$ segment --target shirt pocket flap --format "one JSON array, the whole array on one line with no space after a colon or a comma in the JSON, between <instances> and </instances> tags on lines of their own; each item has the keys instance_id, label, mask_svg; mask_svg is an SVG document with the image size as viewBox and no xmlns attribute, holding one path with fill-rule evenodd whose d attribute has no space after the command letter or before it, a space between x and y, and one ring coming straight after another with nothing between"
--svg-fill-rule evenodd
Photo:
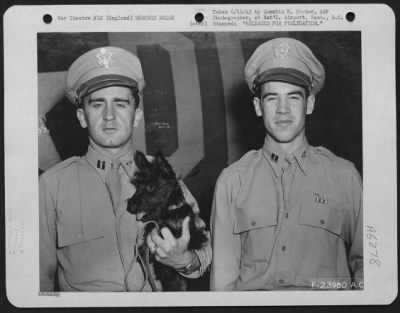
<instances>
[{"instance_id":1,"label":"shirt pocket flap","mask_svg":"<svg viewBox=\"0 0 400 313\"><path fill-rule=\"evenodd\" d=\"M90 224L82 222L81 216L78 214L75 216L71 216L60 218L57 224L57 230L58 236L57 240L59 248L77 244L99 238L104 237L104 223L96 223L100 225L94 226L92 222Z\"/></svg>"},{"instance_id":2,"label":"shirt pocket flap","mask_svg":"<svg viewBox=\"0 0 400 313\"><path fill-rule=\"evenodd\" d=\"M240 233L254 229L273 226L277 225L277 206L268 207L267 205L264 207L260 207L236 208L235 213L234 233L236 234Z\"/></svg>"},{"instance_id":3,"label":"shirt pocket flap","mask_svg":"<svg viewBox=\"0 0 400 313\"><path fill-rule=\"evenodd\" d=\"M338 202L331 198L331 199L325 198L327 200L318 202L315 198L311 197L304 200L303 198L301 208L299 219L299 224L304 225L321 228L340 236L342 232L342 226L344 215L344 213L340 206Z\"/></svg>"}]
</instances>

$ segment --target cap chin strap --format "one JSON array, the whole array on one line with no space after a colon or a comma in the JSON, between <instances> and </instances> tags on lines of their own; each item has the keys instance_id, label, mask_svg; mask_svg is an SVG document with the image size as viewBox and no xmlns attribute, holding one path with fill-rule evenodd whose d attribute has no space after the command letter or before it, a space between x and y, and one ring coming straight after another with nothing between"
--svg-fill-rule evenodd
<instances>
[{"instance_id":1,"label":"cap chin strap","mask_svg":"<svg viewBox=\"0 0 400 313\"><path fill-rule=\"evenodd\" d=\"M295 69L289 68L274 68L263 72L256 77L253 83L253 90L255 91L264 83L271 81L279 81L288 83L296 85L302 87L306 88L310 90L312 86L312 81L310 77L306 74L302 72Z\"/></svg>"},{"instance_id":2,"label":"cap chin strap","mask_svg":"<svg viewBox=\"0 0 400 313\"><path fill-rule=\"evenodd\" d=\"M108 74L106 75L98 76L91 79L84 83L79 87L77 91L78 101L80 101L83 97L100 89L113 86L120 86L138 90L138 85L136 81L132 79L125 76L119 75L112 75Z\"/></svg>"}]
</instances>

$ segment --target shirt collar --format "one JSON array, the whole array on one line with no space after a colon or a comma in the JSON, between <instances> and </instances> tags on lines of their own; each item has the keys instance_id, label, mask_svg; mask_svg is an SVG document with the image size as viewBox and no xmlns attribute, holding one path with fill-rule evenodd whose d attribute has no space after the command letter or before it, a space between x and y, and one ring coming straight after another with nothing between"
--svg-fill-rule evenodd
<instances>
[{"instance_id":1,"label":"shirt collar","mask_svg":"<svg viewBox=\"0 0 400 313\"><path fill-rule=\"evenodd\" d=\"M282 170L287 164L285 158L288 158L289 160L293 160L297 163L304 175L308 174L307 168L307 164L306 160L308 155L309 145L305 138L304 141L298 149L289 155L286 154L277 143L274 142L265 138L263 149L263 154L265 158L270 165L276 177L280 176L282 174Z\"/></svg>"},{"instance_id":2,"label":"shirt collar","mask_svg":"<svg viewBox=\"0 0 400 313\"><path fill-rule=\"evenodd\" d=\"M97 150L93 147L89 145L88 150L86 154L86 158L88 161L99 174L104 181L109 170L115 166L120 164L128 176L131 177L135 169L135 166L133 160L133 151L130 151L124 155L116 159L114 159L101 152Z\"/></svg>"}]
</instances>

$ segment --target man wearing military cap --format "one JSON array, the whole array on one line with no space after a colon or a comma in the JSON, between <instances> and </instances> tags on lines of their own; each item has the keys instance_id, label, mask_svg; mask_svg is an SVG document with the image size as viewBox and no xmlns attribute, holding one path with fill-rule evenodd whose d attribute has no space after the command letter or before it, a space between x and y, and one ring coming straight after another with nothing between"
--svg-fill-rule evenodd
<instances>
[{"instance_id":1,"label":"man wearing military cap","mask_svg":"<svg viewBox=\"0 0 400 313\"><path fill-rule=\"evenodd\" d=\"M265 141L261 150L249 152L221 173L216 186L211 219L213 255L211 290L263 290L286 289L320 289L327 288L346 289L363 287L362 196L362 185L360 177L353 164L335 155L323 147L314 147L309 145L305 136L305 117L313 112L316 94L322 89L325 77L324 67L305 44L292 38L278 38L265 42L257 48L246 64L245 73L247 84L254 95L253 102L256 114L263 119L266 132Z\"/></svg>"},{"instance_id":2,"label":"man wearing military cap","mask_svg":"<svg viewBox=\"0 0 400 313\"><path fill-rule=\"evenodd\" d=\"M89 147L85 156L69 158L42 174L39 185L40 191L40 291L96 291L151 291L146 277L152 273L144 272L142 265L136 262L135 251L135 241L146 240L161 262L175 268L188 278L197 278L204 272L211 260L211 249L209 245L199 251L188 251L188 220L184 221L182 238L176 238L166 229L162 229L165 240L156 234L146 239L139 237L143 225L135 216L127 212L127 200L136 192L130 180L135 170L133 159L134 147L132 139L133 132L142 117L142 110L139 104L141 92L145 85L141 64L138 58L132 53L118 47L102 47L90 51L79 57L70 67L67 74L66 96L77 108L77 117L82 127L88 129ZM198 205L188 190L183 187L187 202L192 204L193 210L198 210ZM156 281L156 288L160 288L160 284Z\"/></svg>"}]
</instances>

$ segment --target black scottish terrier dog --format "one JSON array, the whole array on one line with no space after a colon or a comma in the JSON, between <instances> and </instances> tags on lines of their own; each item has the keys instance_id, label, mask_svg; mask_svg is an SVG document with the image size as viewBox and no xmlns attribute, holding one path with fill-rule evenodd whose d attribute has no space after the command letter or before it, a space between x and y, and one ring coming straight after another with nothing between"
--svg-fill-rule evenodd
<instances>
[{"instance_id":1,"label":"black scottish terrier dog","mask_svg":"<svg viewBox=\"0 0 400 313\"><path fill-rule=\"evenodd\" d=\"M136 188L135 194L129 199L127 210L131 213L136 215L137 220L144 222L154 221L154 223L149 223L145 226L143 239L156 227L156 223L160 229L166 226L177 239L182 235L182 222L186 216L190 216L189 226L190 234L190 240L188 244L188 250L199 249L208 241L204 222L197 214L193 212L192 207L186 203L179 181L171 166L161 153L157 154L152 162L148 161L145 155L141 152L137 151L134 158L137 169L131 181ZM186 278L182 276L173 268L158 262L153 255L149 255L149 263L153 264L156 277L161 283L163 291L187 291L187 286ZM143 260L147 248L146 240L139 248L139 252Z\"/></svg>"}]
</instances>

